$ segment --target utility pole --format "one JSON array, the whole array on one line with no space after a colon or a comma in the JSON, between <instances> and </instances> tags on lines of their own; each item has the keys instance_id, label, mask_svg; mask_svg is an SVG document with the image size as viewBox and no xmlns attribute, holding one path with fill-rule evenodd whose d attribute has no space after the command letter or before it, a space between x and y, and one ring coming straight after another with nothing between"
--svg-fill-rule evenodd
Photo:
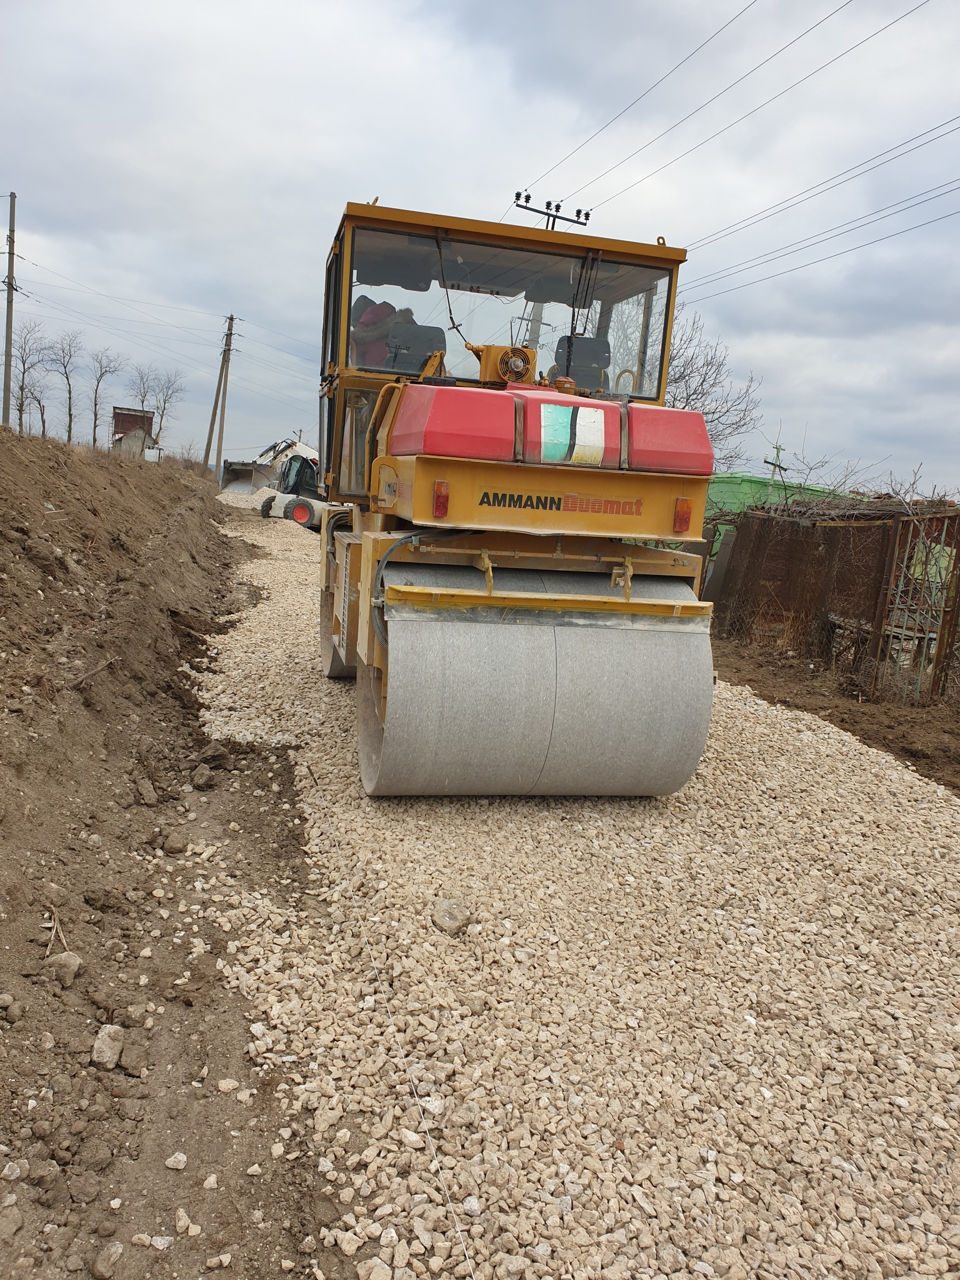
<instances>
[{"instance_id":1,"label":"utility pole","mask_svg":"<svg viewBox=\"0 0 960 1280\"><path fill-rule=\"evenodd\" d=\"M206 441L202 464L204 471L208 469L212 447L214 430L217 419L218 410L221 404L221 396L225 396L225 371L229 361L229 355L234 317L231 315L228 319L228 326L222 350L217 384ZM218 443L217 468L219 473L221 443ZM223 418L221 413L221 441L222 443Z\"/></svg>"},{"instance_id":2,"label":"utility pole","mask_svg":"<svg viewBox=\"0 0 960 1280\"><path fill-rule=\"evenodd\" d=\"M770 480L768 484L768 497L779 472L779 479L783 488L784 501L787 501L787 483L785 478L786 468L781 464L780 460L783 448L778 439L774 447L775 455L774 460L764 458L764 465L771 465L771 473Z\"/></svg>"},{"instance_id":3,"label":"utility pole","mask_svg":"<svg viewBox=\"0 0 960 1280\"><path fill-rule=\"evenodd\" d=\"M206 441L202 464L204 472L208 469L213 440L213 436L218 410L223 383L224 371L224 350L222 350L216 390Z\"/></svg>"},{"instance_id":4,"label":"utility pole","mask_svg":"<svg viewBox=\"0 0 960 1280\"><path fill-rule=\"evenodd\" d=\"M222 462L222 453L230 358L232 346L233 327L235 317L231 314L228 318L228 323L223 354L222 373L222 393L220 399L220 413L217 440L216 467L216 474L219 481Z\"/></svg>"},{"instance_id":5,"label":"utility pole","mask_svg":"<svg viewBox=\"0 0 960 1280\"><path fill-rule=\"evenodd\" d=\"M10 427L11 378L13 327L13 300L16 289L14 274L15 216L16 193L11 192L9 198L10 202L9 227L7 242L8 248L6 286L6 318L4 356L2 402L2 425Z\"/></svg>"}]
</instances>

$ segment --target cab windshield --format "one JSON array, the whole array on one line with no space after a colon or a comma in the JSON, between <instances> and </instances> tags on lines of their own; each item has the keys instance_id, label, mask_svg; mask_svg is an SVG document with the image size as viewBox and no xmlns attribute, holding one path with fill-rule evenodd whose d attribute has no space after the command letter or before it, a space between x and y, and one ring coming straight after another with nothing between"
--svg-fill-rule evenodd
<instances>
[{"instance_id":1,"label":"cab windshield","mask_svg":"<svg viewBox=\"0 0 960 1280\"><path fill-rule=\"evenodd\" d=\"M465 345L523 346L536 350L538 374L571 377L584 389L645 399L658 399L668 313L670 270L611 260L593 251L580 250L567 254L400 232L357 229L353 236L348 363L358 369L419 374L432 352L443 350L446 375L470 381L479 377L478 359Z\"/></svg>"}]
</instances>

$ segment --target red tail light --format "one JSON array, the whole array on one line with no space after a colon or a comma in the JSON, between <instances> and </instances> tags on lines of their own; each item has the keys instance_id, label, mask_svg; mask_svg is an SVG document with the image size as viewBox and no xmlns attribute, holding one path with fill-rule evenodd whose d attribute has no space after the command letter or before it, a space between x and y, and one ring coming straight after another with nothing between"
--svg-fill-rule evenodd
<instances>
[{"instance_id":1,"label":"red tail light","mask_svg":"<svg viewBox=\"0 0 960 1280\"><path fill-rule=\"evenodd\" d=\"M441 480L436 480L434 484L433 503L433 515L435 519L442 519L447 517L449 504L449 486L448 482Z\"/></svg>"},{"instance_id":2,"label":"red tail light","mask_svg":"<svg viewBox=\"0 0 960 1280\"><path fill-rule=\"evenodd\" d=\"M673 527L673 531L677 533L687 532L690 528L692 515L692 499L685 497L676 498Z\"/></svg>"}]
</instances>

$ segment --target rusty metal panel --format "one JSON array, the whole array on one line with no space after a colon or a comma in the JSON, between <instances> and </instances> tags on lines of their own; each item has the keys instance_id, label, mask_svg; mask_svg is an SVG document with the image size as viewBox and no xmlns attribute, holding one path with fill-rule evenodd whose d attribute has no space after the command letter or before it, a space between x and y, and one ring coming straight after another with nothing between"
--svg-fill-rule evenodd
<instances>
[{"instance_id":1,"label":"rusty metal panel","mask_svg":"<svg viewBox=\"0 0 960 1280\"><path fill-rule=\"evenodd\" d=\"M928 504L921 512L888 509L856 519L845 515L832 520L820 512L797 516L765 512L744 512L716 611L718 632L775 644L822 660L846 676L852 686L867 696L920 704L943 695L952 671L960 669L957 638L960 601L960 510Z\"/></svg>"}]
</instances>

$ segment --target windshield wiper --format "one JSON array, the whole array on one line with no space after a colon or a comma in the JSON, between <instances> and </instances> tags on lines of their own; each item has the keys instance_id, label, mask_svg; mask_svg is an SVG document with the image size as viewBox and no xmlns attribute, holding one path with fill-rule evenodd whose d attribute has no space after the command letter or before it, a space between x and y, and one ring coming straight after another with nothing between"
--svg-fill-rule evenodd
<instances>
[{"instance_id":1,"label":"windshield wiper","mask_svg":"<svg viewBox=\"0 0 960 1280\"><path fill-rule=\"evenodd\" d=\"M600 257L600 253L590 250L579 261L579 272L570 305L570 330L567 337L564 376L569 377L572 363L574 342L575 338L585 336L584 333L578 333L577 317L579 312L584 312L584 325L594 300Z\"/></svg>"},{"instance_id":2,"label":"windshield wiper","mask_svg":"<svg viewBox=\"0 0 960 1280\"><path fill-rule=\"evenodd\" d=\"M450 322L449 329L458 333L465 346L469 348L469 344L453 314L449 288L446 281L441 237L438 231L434 236L437 244L440 273L440 282L445 294Z\"/></svg>"}]
</instances>

